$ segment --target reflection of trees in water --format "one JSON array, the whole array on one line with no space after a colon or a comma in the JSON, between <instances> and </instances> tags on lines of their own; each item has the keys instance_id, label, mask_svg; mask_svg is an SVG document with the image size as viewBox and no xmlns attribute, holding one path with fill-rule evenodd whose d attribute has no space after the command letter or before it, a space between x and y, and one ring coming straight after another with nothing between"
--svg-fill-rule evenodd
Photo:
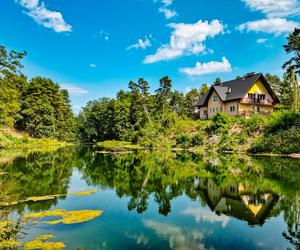
<instances>
[{"instance_id":1,"label":"reflection of trees in water","mask_svg":"<svg viewBox=\"0 0 300 250\"><path fill-rule=\"evenodd\" d=\"M159 214L168 215L171 211L171 202L175 198L185 194L193 200L198 200L202 206L210 206L212 210L234 216L243 218L244 214L234 214L233 210L223 211L220 206L225 199L227 206L237 205L238 210L249 208L252 202L260 202L265 194L272 194L267 197L275 197L273 203L263 211L264 215L261 224L267 218L278 215L283 211L285 221L287 222L288 228L282 235L299 248L299 224L300 206L298 186L300 182L300 173L298 169L299 161L291 159L258 157L252 158L233 155L204 155L184 153L152 152L142 152L135 154L119 154L112 155L98 154L87 148L63 148L55 152L29 154L26 158L19 157L12 162L1 166L1 171L9 174L0 177L7 188L11 184L10 194L15 199L22 199L26 197L67 193L69 183L73 167L79 168L88 184L114 189L119 197L131 197L127 208L142 213L148 209L150 196L159 205ZM201 186L205 180L214 183L216 194L220 194L219 200L213 205L207 190ZM30 210L46 210L56 204L57 200L51 200L28 204ZM243 187L245 191L236 192L235 187ZM18 210L23 211L25 205L19 205ZM236 193L236 197L227 193L230 191ZM277 202L277 194L280 198ZM244 195L242 200L240 195Z\"/></svg>"},{"instance_id":2,"label":"reflection of trees in water","mask_svg":"<svg viewBox=\"0 0 300 250\"><path fill-rule=\"evenodd\" d=\"M21 200L27 197L38 196L44 196L54 194L66 194L67 192L70 179L72 172L72 167L76 164L77 158L75 149L71 147L72 148L66 148L51 152L43 153L41 152L29 154L26 158L20 157L11 162L6 164L1 167L2 170L8 174L2 176L3 186L7 187L10 186L8 194L12 200ZM56 205L57 199L32 203L27 203L29 209L35 211L48 210L52 205ZM24 209L25 204L21 204L16 207L21 213Z\"/></svg>"}]
</instances>

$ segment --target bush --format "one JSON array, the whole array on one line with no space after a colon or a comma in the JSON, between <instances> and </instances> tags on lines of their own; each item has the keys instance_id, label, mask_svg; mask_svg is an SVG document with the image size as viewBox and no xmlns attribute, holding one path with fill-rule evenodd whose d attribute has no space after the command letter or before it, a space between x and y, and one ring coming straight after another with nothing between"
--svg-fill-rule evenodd
<instances>
[{"instance_id":1,"label":"bush","mask_svg":"<svg viewBox=\"0 0 300 250\"><path fill-rule=\"evenodd\" d=\"M191 138L189 136L185 135L178 135L180 136L176 137L176 146L178 146L185 149L189 148L191 145Z\"/></svg>"},{"instance_id":2,"label":"bush","mask_svg":"<svg viewBox=\"0 0 300 250\"><path fill-rule=\"evenodd\" d=\"M228 115L225 113L218 113L212 118L213 123L211 127L211 130L214 132L225 132L229 131L230 128L233 121L233 118Z\"/></svg>"},{"instance_id":3,"label":"bush","mask_svg":"<svg viewBox=\"0 0 300 250\"><path fill-rule=\"evenodd\" d=\"M222 136L219 143L219 147L221 151L233 151L237 149L237 141L234 137L227 134L226 134Z\"/></svg>"},{"instance_id":4,"label":"bush","mask_svg":"<svg viewBox=\"0 0 300 250\"><path fill-rule=\"evenodd\" d=\"M269 121L267 125L266 132L269 133L274 133L280 130L286 130L295 126L298 127L300 127L300 114L299 112L291 111L279 111L281 112L276 112L272 113L270 117L269 116Z\"/></svg>"},{"instance_id":5,"label":"bush","mask_svg":"<svg viewBox=\"0 0 300 250\"><path fill-rule=\"evenodd\" d=\"M243 130L249 135L253 133L258 131L262 131L264 128L266 124L266 117L263 116L259 114L254 114L252 117L248 118L241 118L241 123L243 127Z\"/></svg>"},{"instance_id":6,"label":"bush","mask_svg":"<svg viewBox=\"0 0 300 250\"><path fill-rule=\"evenodd\" d=\"M300 129L289 129L287 130L283 130L276 132L278 133L271 134L267 134L262 136L258 139L255 142L252 146L250 150L251 152L256 153L276 153L285 154L300 153Z\"/></svg>"},{"instance_id":7,"label":"bush","mask_svg":"<svg viewBox=\"0 0 300 250\"><path fill-rule=\"evenodd\" d=\"M191 140L192 147L193 146L198 146L203 145L204 139L204 135L200 133L199 133L195 135L194 135Z\"/></svg>"}]
</instances>

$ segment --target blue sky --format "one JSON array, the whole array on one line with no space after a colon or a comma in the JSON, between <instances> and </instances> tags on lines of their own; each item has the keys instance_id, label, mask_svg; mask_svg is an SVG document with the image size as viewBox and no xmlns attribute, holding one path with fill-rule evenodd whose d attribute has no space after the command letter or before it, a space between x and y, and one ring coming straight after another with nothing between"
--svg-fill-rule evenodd
<instances>
[{"instance_id":1,"label":"blue sky","mask_svg":"<svg viewBox=\"0 0 300 250\"><path fill-rule=\"evenodd\" d=\"M174 88L182 91L199 86L203 83L211 83L218 75L224 81L252 71L282 75L281 65L287 58L282 47L286 40L286 35L296 27L299 27L300 5L299 0L145 0L15 0L0 0L0 43L10 49L29 52L24 62L24 71L29 77L38 76L49 77L69 90L75 113L89 100L97 99L104 96L113 97L119 89L127 89L128 82L143 77L150 82L152 90L157 88L159 78L168 74L173 80Z\"/></svg>"}]
</instances>

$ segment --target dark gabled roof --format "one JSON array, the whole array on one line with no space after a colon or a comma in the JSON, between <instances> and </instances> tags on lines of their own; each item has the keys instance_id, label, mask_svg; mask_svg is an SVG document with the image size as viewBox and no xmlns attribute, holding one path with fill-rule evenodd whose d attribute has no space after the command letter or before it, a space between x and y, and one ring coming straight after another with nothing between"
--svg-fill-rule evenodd
<instances>
[{"instance_id":1,"label":"dark gabled roof","mask_svg":"<svg viewBox=\"0 0 300 250\"><path fill-rule=\"evenodd\" d=\"M278 97L276 95L264 77L263 74L259 73L260 74L255 74L250 76L223 82L219 85L213 86L211 86L207 93L200 99L196 105L197 107L202 106L206 106L208 101L208 96L209 98L214 89L215 90L219 97L223 102L233 100L240 99L244 97L255 82L259 79L261 80L267 89L274 100L278 103L279 101Z\"/></svg>"}]
</instances>

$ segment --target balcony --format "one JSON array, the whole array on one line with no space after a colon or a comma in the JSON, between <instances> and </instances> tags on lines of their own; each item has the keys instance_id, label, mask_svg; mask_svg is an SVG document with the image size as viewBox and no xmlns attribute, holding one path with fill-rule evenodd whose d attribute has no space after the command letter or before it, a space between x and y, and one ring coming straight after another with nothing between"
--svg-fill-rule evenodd
<instances>
[{"instance_id":1,"label":"balcony","mask_svg":"<svg viewBox=\"0 0 300 250\"><path fill-rule=\"evenodd\" d=\"M268 99L264 99L250 98L244 97L246 98L242 98L241 101L242 104L254 104L269 105L273 105L273 100Z\"/></svg>"}]
</instances>

